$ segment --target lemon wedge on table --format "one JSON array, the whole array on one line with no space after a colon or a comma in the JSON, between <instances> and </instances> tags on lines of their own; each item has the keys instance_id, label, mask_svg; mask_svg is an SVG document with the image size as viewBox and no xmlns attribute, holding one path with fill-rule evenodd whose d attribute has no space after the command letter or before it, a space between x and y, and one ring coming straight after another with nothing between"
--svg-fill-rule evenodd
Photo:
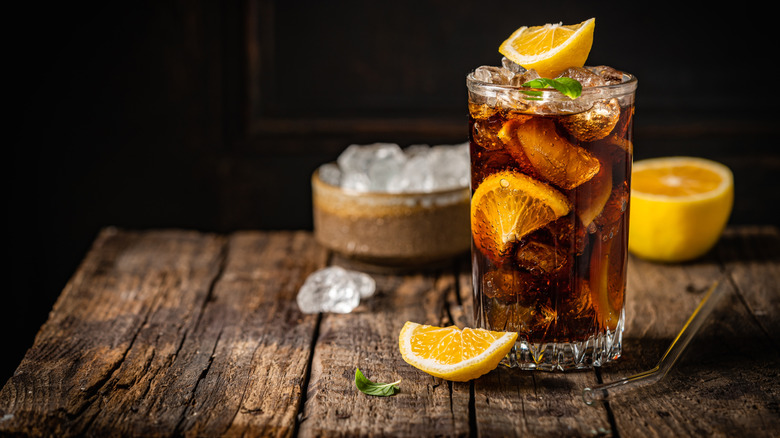
<instances>
[{"instance_id":1,"label":"lemon wedge on table","mask_svg":"<svg viewBox=\"0 0 780 438\"><path fill-rule=\"evenodd\" d=\"M440 327L419 324L409 321L403 327L399 335L399 349L404 360L409 364L427 373L447 380L463 382L477 378L495 369L515 344L517 332L499 332L482 329L465 328L462 330L454 326Z\"/></svg>"},{"instance_id":2,"label":"lemon wedge on table","mask_svg":"<svg viewBox=\"0 0 780 438\"><path fill-rule=\"evenodd\" d=\"M729 168L720 163L697 157L664 157L637 161L633 164L628 251L641 258L662 262L682 262L692 260L705 254L716 244L730 216L734 195L733 175Z\"/></svg>"},{"instance_id":3,"label":"lemon wedge on table","mask_svg":"<svg viewBox=\"0 0 780 438\"><path fill-rule=\"evenodd\" d=\"M584 66L592 46L596 18L592 18L575 25L551 24L546 24L542 26L523 26L518 29L506 40L499 46L499 52L507 58L527 69L535 69L540 76L548 78L554 78L569 67L580 67Z\"/></svg>"}]
</instances>

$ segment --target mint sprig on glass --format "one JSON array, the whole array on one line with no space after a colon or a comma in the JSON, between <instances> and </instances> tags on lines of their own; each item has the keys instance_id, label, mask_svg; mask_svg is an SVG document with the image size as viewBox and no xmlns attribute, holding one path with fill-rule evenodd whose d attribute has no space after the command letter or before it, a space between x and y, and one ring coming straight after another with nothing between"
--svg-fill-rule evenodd
<instances>
[{"instance_id":1,"label":"mint sprig on glass","mask_svg":"<svg viewBox=\"0 0 780 438\"><path fill-rule=\"evenodd\" d=\"M582 94L582 85L575 79L564 77L560 78L553 79L545 78L538 78L522 84L523 87L536 88L542 89L545 88L553 88L571 99L576 99ZM538 96L542 95L541 91L532 90L522 91L522 92L530 97L529 100L540 100Z\"/></svg>"},{"instance_id":2,"label":"mint sprig on glass","mask_svg":"<svg viewBox=\"0 0 780 438\"><path fill-rule=\"evenodd\" d=\"M377 396L390 396L394 395L400 391L398 384L402 381L401 380L391 383L377 383L373 382L364 376L362 372L356 367L355 380L355 384L357 388L365 394Z\"/></svg>"}]
</instances>

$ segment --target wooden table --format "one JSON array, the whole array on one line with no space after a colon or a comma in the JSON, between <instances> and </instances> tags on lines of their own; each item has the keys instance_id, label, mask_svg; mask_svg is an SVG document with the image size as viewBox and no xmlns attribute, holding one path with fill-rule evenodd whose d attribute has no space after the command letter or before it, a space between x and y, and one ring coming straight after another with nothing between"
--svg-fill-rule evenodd
<instances>
[{"instance_id":1,"label":"wooden table","mask_svg":"<svg viewBox=\"0 0 780 438\"><path fill-rule=\"evenodd\" d=\"M777 436L780 431L780 293L780 235L775 227L729 228L714 251L702 260L682 265L661 265L630 259L627 302L628 323L622 359L601 369L564 374L498 369L469 384L441 381L405 364L398 351L397 336L405 320L435 324L468 324L472 310L468 259L432 271L374 275L379 291L351 314L300 314L294 299L307 274L337 261L306 232L240 232L226 236L177 230L135 232L105 228L62 293L17 370L0 391L0 435L63 436L170 436L174 435L335 436ZM727 270L729 291L671 373L656 386L589 407L580 398L582 387L630 375L654 366L701 299L707 286ZM402 380L400 393L392 397L372 397L357 391L353 383L356 366L374 381Z\"/></svg>"}]
</instances>

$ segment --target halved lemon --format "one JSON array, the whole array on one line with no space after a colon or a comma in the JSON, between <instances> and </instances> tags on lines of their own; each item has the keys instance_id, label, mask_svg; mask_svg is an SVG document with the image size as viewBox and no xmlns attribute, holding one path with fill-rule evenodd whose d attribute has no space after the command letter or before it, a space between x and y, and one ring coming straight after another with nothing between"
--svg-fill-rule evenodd
<instances>
[{"instance_id":1,"label":"halved lemon","mask_svg":"<svg viewBox=\"0 0 780 438\"><path fill-rule=\"evenodd\" d=\"M399 349L404 360L409 364L427 373L447 380L463 382L477 378L496 368L500 362L509 352L514 345L518 335L514 332L499 332L482 329L465 328L462 330L455 326L441 327L420 324L408 321L401 330L399 337Z\"/></svg>"},{"instance_id":2,"label":"halved lemon","mask_svg":"<svg viewBox=\"0 0 780 438\"><path fill-rule=\"evenodd\" d=\"M518 241L524 236L569 213L571 206L566 196L548 185L516 171L502 171L490 175L477 187L471 201L471 228L475 245L496 263L501 263L511 247L512 242Z\"/></svg>"},{"instance_id":3,"label":"halved lemon","mask_svg":"<svg viewBox=\"0 0 780 438\"><path fill-rule=\"evenodd\" d=\"M592 46L595 23L595 17L578 24L572 25L565 25L561 23L519 28L506 40L500 45L499 52L504 56L527 69L535 69L540 76L548 78L554 78L569 67L582 67L586 61Z\"/></svg>"},{"instance_id":4,"label":"halved lemon","mask_svg":"<svg viewBox=\"0 0 780 438\"><path fill-rule=\"evenodd\" d=\"M729 218L733 204L733 174L727 166L707 159L692 157L664 157L637 161L633 165L630 209L629 250L639 257L655 261L668 262L679 262L691 260L702 256L716 244Z\"/></svg>"}]
</instances>

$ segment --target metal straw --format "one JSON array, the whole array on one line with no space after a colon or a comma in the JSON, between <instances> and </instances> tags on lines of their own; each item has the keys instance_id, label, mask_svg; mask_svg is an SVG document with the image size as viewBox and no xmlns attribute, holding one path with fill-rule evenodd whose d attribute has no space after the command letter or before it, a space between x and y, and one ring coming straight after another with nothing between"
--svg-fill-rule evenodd
<instances>
[{"instance_id":1,"label":"metal straw","mask_svg":"<svg viewBox=\"0 0 780 438\"><path fill-rule=\"evenodd\" d=\"M664 355L654 368L631 376L606 383L584 388L582 396L584 401L587 405L593 405L595 401L604 400L619 394L658 382L667 374L700 328L719 300L727 291L725 276L709 286L707 293L681 330Z\"/></svg>"}]
</instances>

